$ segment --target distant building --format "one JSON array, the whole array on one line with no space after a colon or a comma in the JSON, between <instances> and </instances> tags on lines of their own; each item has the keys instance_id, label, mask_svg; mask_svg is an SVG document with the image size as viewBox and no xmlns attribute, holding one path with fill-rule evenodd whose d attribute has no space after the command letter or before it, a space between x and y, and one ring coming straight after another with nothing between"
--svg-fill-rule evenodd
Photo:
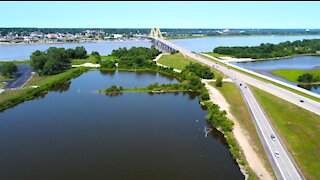
<instances>
[{"instance_id":1,"label":"distant building","mask_svg":"<svg viewBox=\"0 0 320 180\"><path fill-rule=\"evenodd\" d=\"M52 39L57 39L59 37L55 34L49 34L48 33L47 38Z\"/></svg>"},{"instance_id":2,"label":"distant building","mask_svg":"<svg viewBox=\"0 0 320 180\"><path fill-rule=\"evenodd\" d=\"M124 36L121 34L113 34L113 37L116 38L122 38Z\"/></svg>"},{"instance_id":3,"label":"distant building","mask_svg":"<svg viewBox=\"0 0 320 180\"><path fill-rule=\"evenodd\" d=\"M44 36L44 34L43 33L39 31L34 31L36 32L31 32L30 37L35 38L43 38Z\"/></svg>"}]
</instances>

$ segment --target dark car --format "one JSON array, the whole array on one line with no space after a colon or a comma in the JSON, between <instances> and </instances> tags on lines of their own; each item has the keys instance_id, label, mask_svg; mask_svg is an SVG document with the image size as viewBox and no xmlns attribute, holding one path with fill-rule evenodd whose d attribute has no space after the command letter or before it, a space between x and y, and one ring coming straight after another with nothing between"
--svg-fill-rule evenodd
<instances>
[{"instance_id":1,"label":"dark car","mask_svg":"<svg viewBox=\"0 0 320 180\"><path fill-rule=\"evenodd\" d=\"M242 86L241 82L240 85L241 86Z\"/></svg>"},{"instance_id":2,"label":"dark car","mask_svg":"<svg viewBox=\"0 0 320 180\"><path fill-rule=\"evenodd\" d=\"M305 102L303 101L305 100L300 100L301 103Z\"/></svg>"}]
</instances>

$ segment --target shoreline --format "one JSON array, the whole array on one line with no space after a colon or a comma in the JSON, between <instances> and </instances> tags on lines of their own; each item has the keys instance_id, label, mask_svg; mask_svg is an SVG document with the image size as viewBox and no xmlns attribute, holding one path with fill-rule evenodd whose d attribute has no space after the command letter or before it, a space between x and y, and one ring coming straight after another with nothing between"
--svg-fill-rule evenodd
<instances>
[{"instance_id":1,"label":"shoreline","mask_svg":"<svg viewBox=\"0 0 320 180\"><path fill-rule=\"evenodd\" d=\"M272 175L266 168L263 163L263 160L258 156L257 152L253 149L251 144L250 143L250 139L247 137L249 136L247 132L241 127L239 122L231 112L230 110L230 106L222 94L214 87L210 85L209 86L209 81L207 81L203 80L203 84L204 82L206 88L209 93L210 99L211 102L220 106L221 110L225 110L227 113L227 117L230 119L234 122L234 126L232 132L237 142L247 161L249 166L252 170L259 178L266 179L272 179ZM243 167L241 167L239 163L239 168L243 170L240 171L244 171Z\"/></svg>"},{"instance_id":2,"label":"shoreline","mask_svg":"<svg viewBox=\"0 0 320 180\"><path fill-rule=\"evenodd\" d=\"M148 40L121 40L123 41L119 40L94 40L96 41L91 41L79 42L81 41L73 42L44 42L28 43L23 42L19 43L1 43L0 41L0 47L3 46L8 46L25 45L33 45L50 44L74 44L91 43L96 43L113 42L141 42L150 41Z\"/></svg>"},{"instance_id":3,"label":"shoreline","mask_svg":"<svg viewBox=\"0 0 320 180\"><path fill-rule=\"evenodd\" d=\"M263 36L268 37L275 37L292 36L319 36L320 39L320 34L309 34L305 35L301 34L292 35L288 34L290 35L233 35L217 36L193 36L195 37L191 36L187 36L184 38L179 36L179 38L169 38L165 37L165 39L170 40L186 39L207 38L217 38L234 37L259 37Z\"/></svg>"}]
</instances>

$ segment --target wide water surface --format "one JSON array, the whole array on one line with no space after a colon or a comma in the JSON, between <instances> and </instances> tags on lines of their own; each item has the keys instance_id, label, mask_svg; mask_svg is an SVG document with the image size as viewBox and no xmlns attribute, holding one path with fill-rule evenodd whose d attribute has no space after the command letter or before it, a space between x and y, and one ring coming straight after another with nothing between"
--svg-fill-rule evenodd
<instances>
[{"instance_id":1,"label":"wide water surface","mask_svg":"<svg viewBox=\"0 0 320 180\"><path fill-rule=\"evenodd\" d=\"M12 180L17 179L48 179L74 179L78 180L83 179L137 179L141 180L158 179L244 179L230 153L223 137L219 132L215 131L208 137L204 136L203 128L208 125L204 118L207 112L200 107L197 97L184 93L153 95L146 93L127 93L117 96L109 96L97 93L96 89L103 89L115 84L127 87L138 87L145 86L151 83L176 83L178 80L155 73L109 72L92 71L57 87L46 95L24 103L0 113L0 179Z\"/></svg>"},{"instance_id":2,"label":"wide water surface","mask_svg":"<svg viewBox=\"0 0 320 180\"><path fill-rule=\"evenodd\" d=\"M77 46L84 46L89 54L93 51L97 51L102 55L106 55L111 54L112 50L117 49L121 47L125 47L129 48L135 46L150 47L151 43L148 41L136 41L114 42L110 41L110 42L84 43L77 43L55 44L37 44L15 45L0 45L0 60L26 60L30 59L30 56L34 51L39 50L44 51L50 47L54 47L73 48ZM258 45L262 43L278 43L286 41L290 41L306 39L311 39L320 38L320 36L240 36L238 37L217 37L201 38L183 39L169 40L174 43L191 51L200 52L211 52L215 47L222 46L253 46Z\"/></svg>"},{"instance_id":3,"label":"wide water surface","mask_svg":"<svg viewBox=\"0 0 320 180\"><path fill-rule=\"evenodd\" d=\"M203 38L185 39L181 39L169 40L172 42L180 46L185 48L190 51L199 52L212 52L214 48L221 46L256 46L261 44L262 43L276 43L276 44L281 42L298 40L309 39L320 39L320 36L313 36L309 35L311 36L249 36L227 37L213 37Z\"/></svg>"}]
</instances>

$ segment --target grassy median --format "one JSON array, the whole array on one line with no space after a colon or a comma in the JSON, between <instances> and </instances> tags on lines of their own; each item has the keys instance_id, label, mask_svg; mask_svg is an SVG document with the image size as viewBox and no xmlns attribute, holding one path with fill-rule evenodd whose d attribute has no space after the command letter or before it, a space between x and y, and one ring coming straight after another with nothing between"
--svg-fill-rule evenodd
<instances>
[{"instance_id":1,"label":"grassy median","mask_svg":"<svg viewBox=\"0 0 320 180\"><path fill-rule=\"evenodd\" d=\"M242 128L243 129L250 135L249 138L252 143L254 149L262 160L264 165L269 172L273 175L273 171L263 147L258 135L254 124L252 120L248 109L240 91L234 83L228 82L223 82L223 86L221 87L217 87L215 86L215 82L212 82L208 84L219 90L226 100L230 106L230 110L237 120Z\"/></svg>"},{"instance_id":2,"label":"grassy median","mask_svg":"<svg viewBox=\"0 0 320 180\"><path fill-rule=\"evenodd\" d=\"M257 88L251 86L251 90L252 89L257 99L260 103L268 116L273 125L284 142L287 148L304 174L307 179L317 179L320 175L320 141L319 143L320 135L320 116L306 110L266 92Z\"/></svg>"}]
</instances>

